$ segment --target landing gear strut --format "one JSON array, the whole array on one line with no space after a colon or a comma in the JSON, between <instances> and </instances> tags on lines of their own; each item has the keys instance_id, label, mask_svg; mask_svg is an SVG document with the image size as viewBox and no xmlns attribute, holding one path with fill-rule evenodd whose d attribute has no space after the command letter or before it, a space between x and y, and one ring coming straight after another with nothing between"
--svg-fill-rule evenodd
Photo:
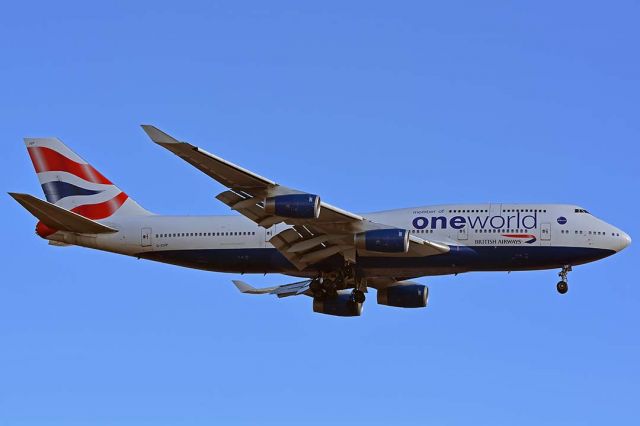
<instances>
[{"instance_id":1,"label":"landing gear strut","mask_svg":"<svg viewBox=\"0 0 640 426\"><path fill-rule=\"evenodd\" d=\"M564 265L558 275L559 275L561 279L562 280L557 283L557 289L558 293L563 294L567 293L568 289L567 278L568 274L572 269L570 265Z\"/></svg>"},{"instance_id":2,"label":"landing gear strut","mask_svg":"<svg viewBox=\"0 0 640 426\"><path fill-rule=\"evenodd\" d=\"M356 277L354 266L347 263L344 268L336 271L324 273L312 280L309 287L315 298L321 298L338 296L338 290L344 290L350 287L350 282L353 278L354 288L351 294L351 302L362 304L366 298L365 293L367 288L365 279Z\"/></svg>"},{"instance_id":3,"label":"landing gear strut","mask_svg":"<svg viewBox=\"0 0 640 426\"><path fill-rule=\"evenodd\" d=\"M362 290L354 289L351 294L352 301L355 303L364 303L366 299L365 293Z\"/></svg>"},{"instance_id":4,"label":"landing gear strut","mask_svg":"<svg viewBox=\"0 0 640 426\"><path fill-rule=\"evenodd\" d=\"M366 290L366 285L362 285L364 284L364 280L357 278L355 280L355 287L351 294L351 298L354 303L364 303L366 299L365 293L362 289L363 286Z\"/></svg>"},{"instance_id":5,"label":"landing gear strut","mask_svg":"<svg viewBox=\"0 0 640 426\"><path fill-rule=\"evenodd\" d=\"M334 296L337 292L337 282L335 279L319 277L312 281L309 287L314 294L314 297Z\"/></svg>"},{"instance_id":6,"label":"landing gear strut","mask_svg":"<svg viewBox=\"0 0 640 426\"><path fill-rule=\"evenodd\" d=\"M323 287L324 281L323 279L324 278L320 277L315 279L311 282L309 287L312 292L313 292L314 296L314 297L318 297L322 296L324 292L323 290L324 286Z\"/></svg>"}]
</instances>

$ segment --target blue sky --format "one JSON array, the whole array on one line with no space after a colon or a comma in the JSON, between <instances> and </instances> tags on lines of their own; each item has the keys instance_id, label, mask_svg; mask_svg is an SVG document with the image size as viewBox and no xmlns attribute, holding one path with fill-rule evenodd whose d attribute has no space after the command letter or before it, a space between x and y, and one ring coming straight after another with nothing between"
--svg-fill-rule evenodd
<instances>
[{"instance_id":1,"label":"blue sky","mask_svg":"<svg viewBox=\"0 0 640 426\"><path fill-rule=\"evenodd\" d=\"M640 61L637 54L639 7L637 2L481 2L317 2L153 2L14 2L4 5L0 20L1 133L4 143L0 171L4 190L42 194L21 140L25 136L58 136L149 210L170 214L230 214L214 197L223 187L151 143L138 126L147 122L280 182L321 194L324 200L355 212L450 202L567 202L579 204L640 240L638 221ZM430 306L424 310L399 310L368 303L362 318L344 319L312 314L309 298L274 299L239 295L230 280L239 276L188 270L79 248L52 248L33 234L35 220L6 195L1 210L4 225L3 278L0 288L0 424L12 425L337 424L628 424L637 424L640 349L636 243L619 255L573 270L567 296L555 294L556 271L469 274L421 279L430 286ZM244 277L255 285L289 282L287 276Z\"/></svg>"}]
</instances>

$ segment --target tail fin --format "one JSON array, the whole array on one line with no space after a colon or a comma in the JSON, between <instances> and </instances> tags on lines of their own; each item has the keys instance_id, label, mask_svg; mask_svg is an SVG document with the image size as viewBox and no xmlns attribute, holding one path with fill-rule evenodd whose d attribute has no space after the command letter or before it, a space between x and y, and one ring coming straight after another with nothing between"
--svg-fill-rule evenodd
<instances>
[{"instance_id":1,"label":"tail fin","mask_svg":"<svg viewBox=\"0 0 640 426\"><path fill-rule=\"evenodd\" d=\"M113 183L65 145L58 138L24 138L25 143L46 198L50 203L71 211L92 220L97 220L121 216L144 215L150 214Z\"/></svg>"}]
</instances>

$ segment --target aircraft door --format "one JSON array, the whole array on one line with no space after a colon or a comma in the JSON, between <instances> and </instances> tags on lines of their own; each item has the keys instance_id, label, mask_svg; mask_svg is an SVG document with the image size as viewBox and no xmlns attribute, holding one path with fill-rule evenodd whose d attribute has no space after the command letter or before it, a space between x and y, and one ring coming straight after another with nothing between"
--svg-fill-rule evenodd
<instances>
[{"instance_id":1,"label":"aircraft door","mask_svg":"<svg viewBox=\"0 0 640 426\"><path fill-rule=\"evenodd\" d=\"M277 225L274 225L269 228L265 229L265 242L269 242L270 239L277 234L277 233L276 229Z\"/></svg>"},{"instance_id":2,"label":"aircraft door","mask_svg":"<svg viewBox=\"0 0 640 426\"><path fill-rule=\"evenodd\" d=\"M551 239L551 233L550 224L548 223L542 223L541 226L540 237L541 241L550 241Z\"/></svg>"},{"instance_id":3,"label":"aircraft door","mask_svg":"<svg viewBox=\"0 0 640 426\"><path fill-rule=\"evenodd\" d=\"M151 241L152 235L152 229L147 227L141 229L141 246L144 247L150 247L152 244L152 239Z\"/></svg>"},{"instance_id":4,"label":"aircraft door","mask_svg":"<svg viewBox=\"0 0 640 426\"><path fill-rule=\"evenodd\" d=\"M466 226L458 230L458 232L457 236L458 240L468 240L468 233L467 228Z\"/></svg>"}]
</instances>

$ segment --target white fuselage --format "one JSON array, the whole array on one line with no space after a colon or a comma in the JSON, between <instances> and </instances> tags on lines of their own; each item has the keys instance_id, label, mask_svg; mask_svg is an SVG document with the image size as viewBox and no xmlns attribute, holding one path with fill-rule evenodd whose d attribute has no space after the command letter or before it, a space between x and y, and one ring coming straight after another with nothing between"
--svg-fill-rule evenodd
<instances>
[{"instance_id":1,"label":"white fuselage","mask_svg":"<svg viewBox=\"0 0 640 426\"><path fill-rule=\"evenodd\" d=\"M435 205L378 212L364 215L367 219L409 230L418 237L446 244L452 248L448 255L403 259L380 257L361 259L362 269L372 276L415 276L454 273L478 270L520 270L553 268L567 264L579 264L603 258L620 250L630 244L630 238L619 229L593 216L578 206L559 204L504 204ZM288 263L268 241L289 226L278 224L266 229L241 216L177 216L141 215L124 217L116 221L100 221L105 225L118 229L117 233L88 236L59 232L47 237L55 241L201 269L228 272L277 272L295 275L314 276L318 269L300 271Z\"/></svg>"}]
</instances>

